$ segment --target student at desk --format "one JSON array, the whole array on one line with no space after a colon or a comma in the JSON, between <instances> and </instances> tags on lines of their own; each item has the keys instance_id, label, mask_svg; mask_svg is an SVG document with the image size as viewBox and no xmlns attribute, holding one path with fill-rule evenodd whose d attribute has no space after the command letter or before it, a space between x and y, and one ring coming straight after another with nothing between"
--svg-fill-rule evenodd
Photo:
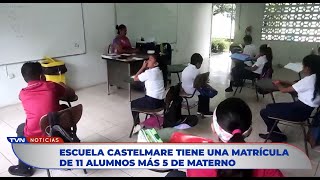
<instances>
[{"instance_id":1,"label":"student at desk","mask_svg":"<svg viewBox=\"0 0 320 180\"><path fill-rule=\"evenodd\" d=\"M267 126L267 134L259 134L260 138L266 139L271 130L275 120L268 118L270 116L277 118L283 119L289 121L304 121L309 118L313 110L320 105L320 56L316 55L307 55L303 60L303 73L307 76L295 83L284 81L274 81L273 83L278 87L281 92L285 93L298 92L298 101L287 103L280 103L270 104L266 106L266 108L261 110L260 113L261 116ZM286 135L282 133L280 129L276 126L270 136L270 140L273 142L283 142L287 140Z\"/></svg>"},{"instance_id":2,"label":"student at desk","mask_svg":"<svg viewBox=\"0 0 320 180\"><path fill-rule=\"evenodd\" d=\"M21 72L24 79L28 84L27 87L22 89L19 95L19 99L21 100L24 110L26 114L26 121L18 126L16 132L18 136L32 137L33 136L46 136L41 130L40 125L40 121L41 117L49 113L61 110L67 108L67 105L59 105L59 99L63 97L71 97L75 96L75 92L70 88L64 85L63 83L59 84L50 81L46 81L42 68L41 64L37 62L28 62L22 65ZM19 160L19 164L14 166L10 166L8 171L11 175L24 176L32 176L34 172L33 168Z\"/></svg>"},{"instance_id":3,"label":"student at desk","mask_svg":"<svg viewBox=\"0 0 320 180\"><path fill-rule=\"evenodd\" d=\"M112 52L115 53L119 54L126 53L134 53L138 52L138 49L132 48L129 38L125 35L127 35L127 29L125 25L121 24L122 25L117 26L119 25L116 26L117 34L118 34L114 40L113 39L112 48Z\"/></svg>"},{"instance_id":4,"label":"student at desk","mask_svg":"<svg viewBox=\"0 0 320 180\"><path fill-rule=\"evenodd\" d=\"M159 67L159 61L158 63L159 58L155 55L149 55L149 59L143 63L142 67L140 69L134 77L134 81L138 81L145 82L146 96L132 101L131 104L131 109L137 108L140 109L147 109L151 110L160 108L164 106L164 102L165 90L164 86L163 73L161 69ZM140 122L139 115L139 113L137 112L132 111L132 115L134 120L134 122ZM138 125L134 128L134 132L138 132L139 128L140 130L140 125Z\"/></svg>"},{"instance_id":5,"label":"student at desk","mask_svg":"<svg viewBox=\"0 0 320 180\"><path fill-rule=\"evenodd\" d=\"M265 66L269 68L270 67L272 67L272 61L273 57L271 48L265 45L261 45L259 49L259 57L257 60L251 67L243 65L235 66L237 67L232 68L231 73L231 79L229 87L224 91L228 92L232 92L234 88L232 88L234 84L238 86L243 84L242 83L242 79L249 79L258 78L259 80L261 73L262 75Z\"/></svg>"}]
</instances>

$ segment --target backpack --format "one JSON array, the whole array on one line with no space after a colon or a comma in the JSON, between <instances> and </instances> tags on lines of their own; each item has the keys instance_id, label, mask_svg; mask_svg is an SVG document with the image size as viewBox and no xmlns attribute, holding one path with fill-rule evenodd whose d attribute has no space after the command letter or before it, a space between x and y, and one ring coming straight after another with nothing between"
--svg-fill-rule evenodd
<instances>
[{"instance_id":1,"label":"backpack","mask_svg":"<svg viewBox=\"0 0 320 180\"><path fill-rule=\"evenodd\" d=\"M181 111L183 98L179 96L181 83L178 84L170 87L169 91L167 93L165 103L166 105L164 113L164 119L163 126L164 128L169 127L173 127L179 124L180 124L182 118L181 117Z\"/></svg>"},{"instance_id":2,"label":"backpack","mask_svg":"<svg viewBox=\"0 0 320 180\"><path fill-rule=\"evenodd\" d=\"M320 114L319 112L315 114L315 115L312 119L310 126L307 133L307 140L311 146L311 148L315 150L316 151L320 151Z\"/></svg>"},{"instance_id":3,"label":"backpack","mask_svg":"<svg viewBox=\"0 0 320 180\"><path fill-rule=\"evenodd\" d=\"M48 115L49 127L48 125L49 131L50 132L47 132L48 135L52 137L58 137L62 138L64 142L80 142L80 139L76 136L76 132L77 130L76 125L72 125L74 126L70 128L63 128L60 124L60 119L57 112L50 112Z\"/></svg>"}]
</instances>

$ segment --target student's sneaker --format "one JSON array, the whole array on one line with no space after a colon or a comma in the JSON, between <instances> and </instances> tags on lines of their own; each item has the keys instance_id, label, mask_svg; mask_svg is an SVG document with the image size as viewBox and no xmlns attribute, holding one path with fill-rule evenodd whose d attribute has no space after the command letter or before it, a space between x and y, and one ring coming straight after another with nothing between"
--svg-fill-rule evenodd
<instances>
[{"instance_id":1,"label":"student's sneaker","mask_svg":"<svg viewBox=\"0 0 320 180\"><path fill-rule=\"evenodd\" d=\"M232 87L229 87L225 89L225 92L232 92L233 91Z\"/></svg>"},{"instance_id":2,"label":"student's sneaker","mask_svg":"<svg viewBox=\"0 0 320 180\"><path fill-rule=\"evenodd\" d=\"M201 115L205 117L212 117L213 116L213 112L209 111L210 112L197 112L198 115Z\"/></svg>"},{"instance_id":3,"label":"student's sneaker","mask_svg":"<svg viewBox=\"0 0 320 180\"><path fill-rule=\"evenodd\" d=\"M269 138L272 142L286 142L287 140L287 136L284 134L280 132L273 132ZM268 135L268 133L266 134L259 134L259 137L263 138L261 139L266 139Z\"/></svg>"},{"instance_id":4,"label":"student's sneaker","mask_svg":"<svg viewBox=\"0 0 320 180\"><path fill-rule=\"evenodd\" d=\"M133 134L135 134L139 132L142 128L139 124L135 126L133 132Z\"/></svg>"},{"instance_id":5,"label":"student's sneaker","mask_svg":"<svg viewBox=\"0 0 320 180\"><path fill-rule=\"evenodd\" d=\"M12 175L20 176L29 177L33 175L34 174L34 170L33 168L23 169L19 168L19 166L17 165L15 166L11 166L8 168L8 172Z\"/></svg>"}]
</instances>

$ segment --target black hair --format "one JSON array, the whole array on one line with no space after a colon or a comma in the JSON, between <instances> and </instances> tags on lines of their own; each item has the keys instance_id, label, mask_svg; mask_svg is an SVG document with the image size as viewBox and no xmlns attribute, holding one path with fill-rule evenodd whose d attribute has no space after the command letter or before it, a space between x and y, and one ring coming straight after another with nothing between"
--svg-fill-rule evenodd
<instances>
[{"instance_id":1,"label":"black hair","mask_svg":"<svg viewBox=\"0 0 320 180\"><path fill-rule=\"evenodd\" d=\"M313 100L319 95L320 91L320 60L320 56L318 55L310 54L312 55L307 55L303 60L303 66L305 66L309 68L311 72L311 74L316 74L316 80L314 86Z\"/></svg>"},{"instance_id":2,"label":"black hair","mask_svg":"<svg viewBox=\"0 0 320 180\"><path fill-rule=\"evenodd\" d=\"M242 133L246 131L251 127L252 123L252 113L249 107L246 102L239 98L228 98L219 104L216 109L216 113L217 121L220 127L231 134L235 129L239 129L242 131L233 135L233 136L229 141L229 143L244 143L245 141ZM221 169L217 171L218 177L236 176L243 177L252 177L252 169L233 169L227 170L225 169Z\"/></svg>"},{"instance_id":3,"label":"black hair","mask_svg":"<svg viewBox=\"0 0 320 180\"><path fill-rule=\"evenodd\" d=\"M202 64L203 60L203 57L198 53L194 53L191 57L191 64L194 65L198 64L198 63Z\"/></svg>"},{"instance_id":4,"label":"black hair","mask_svg":"<svg viewBox=\"0 0 320 180\"><path fill-rule=\"evenodd\" d=\"M246 37L245 35L243 39L245 43L251 44L252 42L252 37L250 35L246 35Z\"/></svg>"},{"instance_id":5,"label":"black hair","mask_svg":"<svg viewBox=\"0 0 320 180\"><path fill-rule=\"evenodd\" d=\"M126 26L123 24L119 25L116 25L117 34L120 34L120 30L125 29L126 29Z\"/></svg>"},{"instance_id":6,"label":"black hair","mask_svg":"<svg viewBox=\"0 0 320 180\"><path fill-rule=\"evenodd\" d=\"M25 81L28 82L34 80L40 80L40 76L43 74L43 70L41 64L38 62L27 62L25 63L24 63L21 69L21 73Z\"/></svg>"},{"instance_id":7,"label":"black hair","mask_svg":"<svg viewBox=\"0 0 320 180\"><path fill-rule=\"evenodd\" d=\"M272 68L272 62L273 58L272 49L270 47L269 48L267 44L262 44L259 49L260 53L266 56L267 61L264 66L262 72L266 72L268 69Z\"/></svg>"}]
</instances>

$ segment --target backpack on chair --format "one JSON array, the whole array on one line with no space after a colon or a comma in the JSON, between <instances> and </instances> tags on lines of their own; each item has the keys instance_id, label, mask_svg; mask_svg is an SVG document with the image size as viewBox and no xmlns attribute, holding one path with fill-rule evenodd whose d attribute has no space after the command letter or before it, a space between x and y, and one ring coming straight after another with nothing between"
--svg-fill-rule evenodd
<instances>
[{"instance_id":1,"label":"backpack on chair","mask_svg":"<svg viewBox=\"0 0 320 180\"><path fill-rule=\"evenodd\" d=\"M77 129L75 125L69 128L65 128L61 126L60 121L60 119L57 112L50 112L48 115L49 124L48 129L49 127L49 132L47 132L48 135L52 137L60 137L62 138L64 142L80 142L79 138L76 135L76 131Z\"/></svg>"},{"instance_id":2,"label":"backpack on chair","mask_svg":"<svg viewBox=\"0 0 320 180\"><path fill-rule=\"evenodd\" d=\"M181 117L181 110L182 106L181 104L183 100L183 98L179 96L180 90L180 83L174 86L171 86L166 96L165 101L166 106L165 107L164 118L163 125L164 129L166 127L173 127L179 124L182 118Z\"/></svg>"},{"instance_id":3,"label":"backpack on chair","mask_svg":"<svg viewBox=\"0 0 320 180\"><path fill-rule=\"evenodd\" d=\"M61 110L57 112L51 112L46 115L42 116L40 120L40 127L43 133L49 136L54 137L52 136L61 137L64 141L65 142L80 142L80 141L76 134L77 130L77 124L80 120L82 115L83 109L83 108L82 104L78 104L78 105Z\"/></svg>"}]
</instances>

